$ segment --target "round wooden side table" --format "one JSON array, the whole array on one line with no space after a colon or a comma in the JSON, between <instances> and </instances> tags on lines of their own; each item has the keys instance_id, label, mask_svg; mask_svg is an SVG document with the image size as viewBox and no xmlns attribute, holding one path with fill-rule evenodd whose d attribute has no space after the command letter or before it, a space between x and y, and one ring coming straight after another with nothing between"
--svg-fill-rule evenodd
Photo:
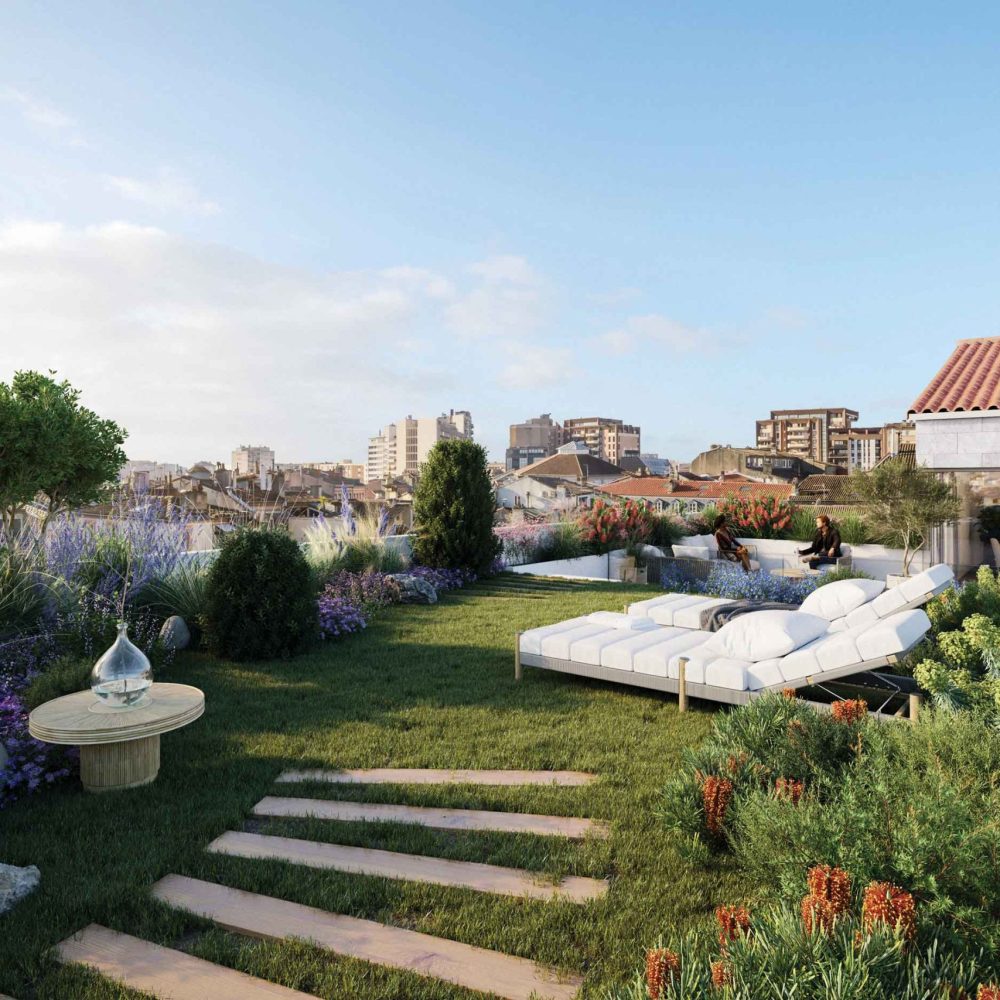
<instances>
[{"instance_id":1,"label":"round wooden side table","mask_svg":"<svg viewBox=\"0 0 1000 1000\"><path fill-rule=\"evenodd\" d=\"M89 690L68 695L43 704L29 714L29 733L42 742L80 747L81 780L86 790L93 792L126 789L151 783L157 776L160 763L160 735L182 727L199 718L204 713L204 693L193 686L169 683L154 683L150 688L146 699L136 706L120 708L107 705Z\"/></svg>"}]
</instances>

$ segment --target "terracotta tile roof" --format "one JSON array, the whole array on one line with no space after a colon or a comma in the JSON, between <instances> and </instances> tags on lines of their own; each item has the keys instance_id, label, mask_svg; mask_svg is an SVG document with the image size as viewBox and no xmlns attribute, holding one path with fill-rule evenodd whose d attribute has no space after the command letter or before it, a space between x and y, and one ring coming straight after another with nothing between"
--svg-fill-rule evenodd
<instances>
[{"instance_id":1,"label":"terracotta tile roof","mask_svg":"<svg viewBox=\"0 0 1000 1000\"><path fill-rule=\"evenodd\" d=\"M948 360L923 392L910 407L909 413L963 412L1000 408L1000 337L970 339L959 341Z\"/></svg>"},{"instance_id":2,"label":"terracotta tile roof","mask_svg":"<svg viewBox=\"0 0 1000 1000\"><path fill-rule=\"evenodd\" d=\"M815 474L806 477L799 483L796 493L796 499L805 502L843 504L856 503L859 499L851 477L844 475Z\"/></svg>"},{"instance_id":3,"label":"terracotta tile roof","mask_svg":"<svg viewBox=\"0 0 1000 1000\"><path fill-rule=\"evenodd\" d=\"M684 499L724 499L731 496L749 496L754 498L774 496L786 500L792 495L794 487L789 484L729 481L725 482L712 481L700 482L685 481L679 482L662 477L644 477L636 479L623 479L600 488L602 492L619 497L671 498Z\"/></svg>"}]
</instances>

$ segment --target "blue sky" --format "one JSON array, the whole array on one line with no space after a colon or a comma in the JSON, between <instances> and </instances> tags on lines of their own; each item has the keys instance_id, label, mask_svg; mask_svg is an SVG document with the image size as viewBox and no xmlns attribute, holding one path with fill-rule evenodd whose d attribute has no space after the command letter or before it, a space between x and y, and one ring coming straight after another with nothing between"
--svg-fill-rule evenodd
<instances>
[{"instance_id":1,"label":"blue sky","mask_svg":"<svg viewBox=\"0 0 1000 1000\"><path fill-rule=\"evenodd\" d=\"M992 5L613 4L547 3L11 3L0 7L0 379L19 367L54 368L84 390L87 402L128 426L130 455L185 462L225 457L238 442L267 441L283 460L357 458L377 426L404 415L471 408L480 440L499 458L510 422L540 413L617 416L642 425L644 449L686 460L712 442L749 443L755 420L772 408L841 404L860 410L863 424L899 419L959 338L998 334L1000 9Z\"/></svg>"}]
</instances>

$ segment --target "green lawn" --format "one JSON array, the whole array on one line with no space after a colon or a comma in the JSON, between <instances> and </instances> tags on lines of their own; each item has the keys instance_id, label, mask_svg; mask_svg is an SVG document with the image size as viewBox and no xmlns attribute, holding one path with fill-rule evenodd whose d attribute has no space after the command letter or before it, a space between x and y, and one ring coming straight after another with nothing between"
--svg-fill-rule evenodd
<instances>
[{"instance_id":1,"label":"green lawn","mask_svg":"<svg viewBox=\"0 0 1000 1000\"><path fill-rule=\"evenodd\" d=\"M0 920L0 993L60 1000L138 996L83 972L59 967L47 957L48 947L90 922L98 922L326 998L470 998L478 993L328 954L302 944L265 944L225 933L149 900L147 888L166 873L181 873L543 961L586 976L584 996L600 996L605 987L629 977L656 935L706 919L714 906L742 894L731 870L697 871L679 857L656 815L660 789L683 750L707 734L712 714L704 705L679 716L675 699L527 669L522 684L513 682L513 632L597 609L621 609L624 588L617 585L525 583L506 577L447 596L435 607L391 607L365 632L290 661L235 665L197 654L182 655L163 679L194 684L206 691L207 714L187 729L164 736L161 776L151 787L105 796L85 795L74 781L0 813L0 861L40 866L41 889ZM581 788L278 786L283 794L589 816L611 820L610 840L579 843L525 835L437 832L392 824L364 825L308 820L247 821L250 810L287 766L332 768L396 766L577 769L598 772L600 782ZM533 869L547 873L612 877L609 896L587 906L517 900L464 890L298 868L289 864L207 856L202 848L222 831L241 828Z\"/></svg>"}]
</instances>

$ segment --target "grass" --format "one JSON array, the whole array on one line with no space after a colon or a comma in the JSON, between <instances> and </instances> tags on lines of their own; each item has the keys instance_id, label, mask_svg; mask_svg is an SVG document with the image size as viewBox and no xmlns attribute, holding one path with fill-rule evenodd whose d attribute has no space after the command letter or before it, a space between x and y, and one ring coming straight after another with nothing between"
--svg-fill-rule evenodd
<instances>
[{"instance_id":1,"label":"grass","mask_svg":"<svg viewBox=\"0 0 1000 1000\"><path fill-rule=\"evenodd\" d=\"M707 706L679 716L674 699L526 668L522 684L513 680L513 632L595 610L618 608L643 588L499 578L447 596L435 607L393 607L365 632L289 661L236 665L198 654L182 655L163 679L197 685L206 692L206 716L186 729L164 736L161 775L152 786L112 795L86 795L74 781L0 812L0 857L5 863L40 866L41 888L0 920L0 990L18 997L87 1000L139 996L79 969L60 967L48 955L49 947L93 921L325 998L349 996L425 1000L479 996L458 987L326 953L303 943L264 943L233 935L151 901L147 889L164 874L180 873L535 959L585 976L585 998L630 978L648 943L710 917L714 906L745 893L732 868L696 869L683 860L657 817L661 788L679 763L681 749L704 738L712 718ZM568 874L613 878L607 898L584 906L518 900L465 890L305 869L288 864L207 855L203 846L227 829L247 829L532 869L553 878ZM574 815L609 819L611 838L580 843L526 835L440 832L403 825L248 819L252 805L267 793ZM600 781L581 788L533 788L271 785L285 767L573 768L597 772Z\"/></svg>"}]
</instances>

